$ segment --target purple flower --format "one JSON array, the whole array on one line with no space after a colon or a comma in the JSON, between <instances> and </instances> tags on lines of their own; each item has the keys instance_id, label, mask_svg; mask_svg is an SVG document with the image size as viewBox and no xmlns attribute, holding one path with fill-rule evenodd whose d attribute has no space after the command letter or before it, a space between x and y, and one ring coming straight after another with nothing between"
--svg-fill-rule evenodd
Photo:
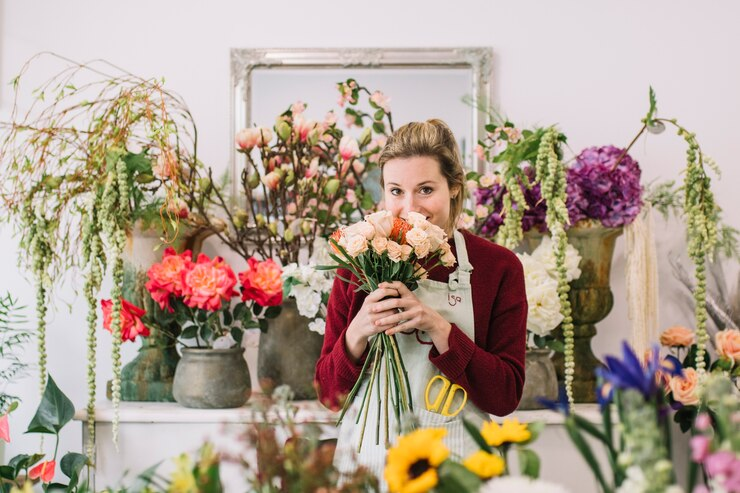
<instances>
[{"instance_id":1,"label":"purple flower","mask_svg":"<svg viewBox=\"0 0 740 493\"><path fill-rule=\"evenodd\" d=\"M626 153L617 167L612 171L613 166L622 155L624 150L612 146L586 148L576 159L576 163L568 171L567 178L568 208L571 224L587 218L597 220L607 227L618 227L631 223L640 211L643 203L641 198L642 190L640 183L641 171L637 162Z\"/></svg>"}]
</instances>

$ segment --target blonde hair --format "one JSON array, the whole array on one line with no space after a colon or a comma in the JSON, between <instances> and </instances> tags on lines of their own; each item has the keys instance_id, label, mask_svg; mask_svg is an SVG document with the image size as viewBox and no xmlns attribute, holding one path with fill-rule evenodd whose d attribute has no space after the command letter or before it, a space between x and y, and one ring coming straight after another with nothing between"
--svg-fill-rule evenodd
<instances>
[{"instance_id":1,"label":"blonde hair","mask_svg":"<svg viewBox=\"0 0 740 493\"><path fill-rule=\"evenodd\" d=\"M451 192L450 211L447 227L448 232L454 231L458 218L462 212L465 195L465 175L458 145L453 133L446 123L438 119L431 119L424 122L411 122L397 129L389 138L379 157L379 164L381 171L381 186L384 186L382 171L385 164L392 159L402 159L420 156L433 158L439 163L441 172L446 179Z\"/></svg>"}]
</instances>

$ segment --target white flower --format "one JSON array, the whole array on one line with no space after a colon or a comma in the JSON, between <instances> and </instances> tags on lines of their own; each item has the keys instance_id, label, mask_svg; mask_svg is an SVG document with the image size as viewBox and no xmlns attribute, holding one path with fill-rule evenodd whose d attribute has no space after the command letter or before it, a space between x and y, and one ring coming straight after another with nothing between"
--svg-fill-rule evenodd
<instances>
[{"instance_id":1,"label":"white flower","mask_svg":"<svg viewBox=\"0 0 740 493\"><path fill-rule=\"evenodd\" d=\"M365 217L365 220L374 226L377 235L389 237L392 231L394 219L391 211L383 210L375 213L369 214Z\"/></svg>"},{"instance_id":2,"label":"white flower","mask_svg":"<svg viewBox=\"0 0 740 493\"><path fill-rule=\"evenodd\" d=\"M560 303L557 290L558 284L555 280L550 278L547 282L541 283L531 286L527 285L526 289L528 308L527 329L531 332L540 336L547 335L559 325L563 319Z\"/></svg>"},{"instance_id":3,"label":"white flower","mask_svg":"<svg viewBox=\"0 0 740 493\"><path fill-rule=\"evenodd\" d=\"M465 212L459 216L457 224L457 229L471 229L475 224L475 219L473 215Z\"/></svg>"},{"instance_id":4,"label":"white flower","mask_svg":"<svg viewBox=\"0 0 740 493\"><path fill-rule=\"evenodd\" d=\"M325 319L317 318L309 323L309 330L317 333L321 335L325 335L325 329L326 323Z\"/></svg>"},{"instance_id":5,"label":"white flower","mask_svg":"<svg viewBox=\"0 0 740 493\"><path fill-rule=\"evenodd\" d=\"M553 278L557 278L557 270L554 249L554 244L550 236L544 236L541 243L532 254L532 257L542 263ZM569 244L566 249L565 264L567 281L569 282L580 277L581 273L579 266L581 258L576 248Z\"/></svg>"},{"instance_id":6,"label":"white flower","mask_svg":"<svg viewBox=\"0 0 740 493\"><path fill-rule=\"evenodd\" d=\"M626 477L620 486L616 491L616 493L638 493L646 491L648 484L642 469L638 465L634 465L627 468L626 473Z\"/></svg>"},{"instance_id":7,"label":"white flower","mask_svg":"<svg viewBox=\"0 0 740 493\"><path fill-rule=\"evenodd\" d=\"M315 265L331 265L335 262L330 258L329 252L328 241L320 237L317 237L314 243L313 248L313 253L309 260L309 262Z\"/></svg>"},{"instance_id":8,"label":"white flower","mask_svg":"<svg viewBox=\"0 0 740 493\"><path fill-rule=\"evenodd\" d=\"M488 188L490 187L497 182L497 180L496 175L490 172L486 172L484 175L480 176L479 181L480 186L484 188Z\"/></svg>"},{"instance_id":9,"label":"white flower","mask_svg":"<svg viewBox=\"0 0 740 493\"><path fill-rule=\"evenodd\" d=\"M522 476L503 476L505 477L495 478L483 484L479 490L479 493L570 493L566 488L558 484L540 480L535 480Z\"/></svg>"},{"instance_id":10,"label":"white flower","mask_svg":"<svg viewBox=\"0 0 740 493\"><path fill-rule=\"evenodd\" d=\"M291 290L291 296L296 299L297 307L300 315L310 319L315 317L318 313L321 305L321 293L314 290L308 286L300 285L294 285Z\"/></svg>"}]
</instances>

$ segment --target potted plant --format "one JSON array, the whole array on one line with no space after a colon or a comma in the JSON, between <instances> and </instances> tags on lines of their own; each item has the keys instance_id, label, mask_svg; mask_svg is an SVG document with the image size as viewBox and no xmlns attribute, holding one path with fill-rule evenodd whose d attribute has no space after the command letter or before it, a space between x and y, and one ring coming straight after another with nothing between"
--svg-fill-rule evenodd
<instances>
[{"instance_id":1,"label":"potted plant","mask_svg":"<svg viewBox=\"0 0 740 493\"><path fill-rule=\"evenodd\" d=\"M21 242L22 259L33 274L36 283L40 378L40 387L44 389L46 380L46 315L54 285L72 270L84 275L83 293L88 303L88 412L91 444L94 430L95 373L97 342L97 295L103 278L108 271L113 277L112 298L113 364L112 400L116 408L121 397L120 318L125 275L124 256L129 234L138 226L156 226L164 243L176 238L185 219L195 219L189 212L194 195L190 193L194 171L199 165L195 157L196 131L191 115L180 97L167 91L160 80L140 78L103 61L86 64L77 63L54 54L40 54L29 60L12 82L16 97L10 122L2 124L5 132L0 143L0 179L7 185L2 194L2 203L9 216L14 217ZM33 102L27 111L21 111L19 102L26 96L24 82L39 58L61 61L65 67L32 92Z\"/></svg>"},{"instance_id":2,"label":"potted plant","mask_svg":"<svg viewBox=\"0 0 740 493\"><path fill-rule=\"evenodd\" d=\"M164 253L161 262L152 265L148 272L147 290L161 309L169 314L181 329L179 340L184 346L174 377L173 394L177 402L187 407L210 408L239 407L245 403L251 392L249 374L241 345L244 330L266 325L268 320L279 315L283 292L280 267L271 259L260 261L254 258L249 259L247 269L237 276L229 265L220 257L210 258L202 252L194 263L189 251L178 254L169 247ZM240 295L236 288L241 282L241 300L232 306L232 299Z\"/></svg>"}]
</instances>

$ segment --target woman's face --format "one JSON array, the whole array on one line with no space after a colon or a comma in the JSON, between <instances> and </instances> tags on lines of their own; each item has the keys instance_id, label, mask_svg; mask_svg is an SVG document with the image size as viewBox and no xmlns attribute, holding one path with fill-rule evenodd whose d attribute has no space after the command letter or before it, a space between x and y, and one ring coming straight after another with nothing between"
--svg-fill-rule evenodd
<instances>
[{"instance_id":1,"label":"woman's face","mask_svg":"<svg viewBox=\"0 0 740 493\"><path fill-rule=\"evenodd\" d=\"M394 215L406 219L409 211L417 212L424 215L430 222L446 230L448 225L452 192L437 160L426 156L415 156L413 157L392 159L386 162L383 168L384 188L384 200L386 209L390 210Z\"/></svg>"}]
</instances>

